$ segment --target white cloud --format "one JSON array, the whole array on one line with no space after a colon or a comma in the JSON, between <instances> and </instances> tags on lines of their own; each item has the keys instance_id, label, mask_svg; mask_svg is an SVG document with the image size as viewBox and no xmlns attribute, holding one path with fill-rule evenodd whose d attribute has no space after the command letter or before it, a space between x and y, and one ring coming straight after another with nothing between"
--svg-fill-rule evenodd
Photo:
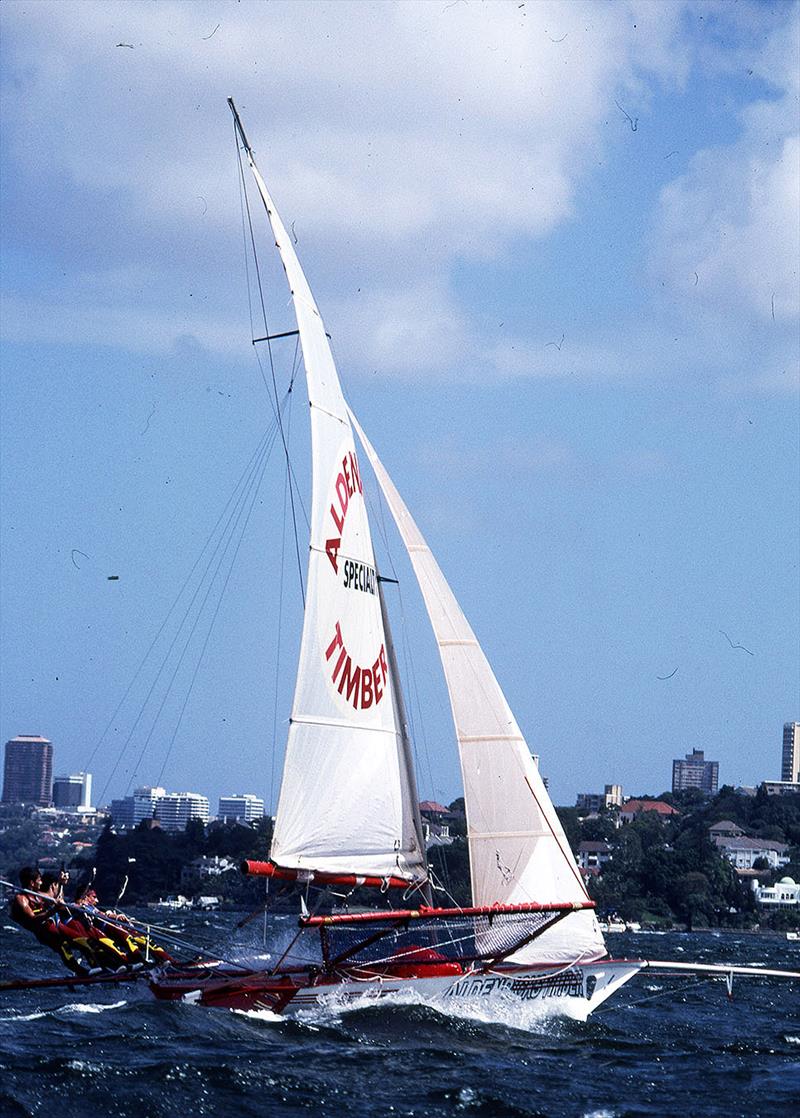
<instances>
[{"instance_id":1,"label":"white cloud","mask_svg":"<svg viewBox=\"0 0 800 1118\"><path fill-rule=\"evenodd\" d=\"M653 269L676 291L726 313L779 321L795 319L800 313L800 134L797 129L800 21L795 7L790 23L749 53L749 73L756 73L777 91L774 98L749 104L741 114L742 132L737 142L696 152L686 173L662 190L653 251Z\"/></svg>"},{"instance_id":2,"label":"white cloud","mask_svg":"<svg viewBox=\"0 0 800 1118\"><path fill-rule=\"evenodd\" d=\"M687 325L660 321L574 328L561 350L550 344L559 337L489 335L460 299L452 277L463 261L504 258L522 241L547 235L571 217L581 179L609 147L607 122L619 97L643 117L660 87L680 88L689 75L694 47L685 30L686 4L633 0L612 4L590 2L353 4L341 2L91 4L60 2L2 6L7 93L4 138L7 160L24 196L14 234L19 251L56 263L65 276L50 291L16 293L6 305L5 330L13 335L88 342L111 337L133 349L164 352L187 334L215 353L230 352L244 336L232 132L223 97L234 94L278 205L297 233L312 285L327 293L322 308L349 362L367 372L481 381L525 377L619 377L662 368ZM752 58L753 66L781 88L783 100L750 108L741 144L702 153L663 195L655 268L694 300L705 299L719 317L730 305L746 305L780 317L794 313L791 235L784 234L793 200L795 141L776 128L780 113L792 120L789 84L794 65L783 26ZM719 342L700 326L692 353L714 361ZM766 125L781 144L758 147ZM714 66L730 65L730 52L717 49ZM727 20L730 6L707 6Z\"/></svg>"},{"instance_id":3,"label":"white cloud","mask_svg":"<svg viewBox=\"0 0 800 1118\"><path fill-rule=\"evenodd\" d=\"M91 5L60 2L5 9L13 71L26 93L17 105L9 142L32 172L43 160L75 182L97 191L126 189L140 217L187 222L186 197L215 195L215 183L230 165L230 131L222 96L235 93L279 199L285 190L298 221L333 235L406 241L412 232L436 236L443 252L484 253L487 236L501 242L518 231L540 234L569 213L577 177L600 145L598 129L617 89L637 84L640 67L680 70L684 53L675 44L680 5L570 3L441 5L433 3L378 5L334 3Z\"/></svg>"}]
</instances>

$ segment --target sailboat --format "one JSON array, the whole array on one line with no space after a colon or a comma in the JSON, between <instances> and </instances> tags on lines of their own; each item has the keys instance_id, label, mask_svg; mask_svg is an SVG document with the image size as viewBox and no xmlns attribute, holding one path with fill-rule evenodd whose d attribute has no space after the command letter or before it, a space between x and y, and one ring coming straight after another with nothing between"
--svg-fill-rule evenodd
<instances>
[{"instance_id":1,"label":"sailboat","mask_svg":"<svg viewBox=\"0 0 800 1118\"><path fill-rule=\"evenodd\" d=\"M256 182L289 286L305 366L311 422L312 496L306 602L296 683L270 861L244 863L246 874L323 887L371 887L384 906L365 911L300 914L295 936L281 953L264 963L215 961L161 968L150 980L155 996L215 1006L293 1013L324 1004L407 995L444 1006L475 1000L534 1003L545 1012L583 1020L647 964L643 961L610 958L589 896L562 827L524 737L478 641L423 536L372 445L346 403L322 318L291 241L259 170L233 102L229 100L237 137ZM449 696L463 779L473 904L434 905L406 715L383 589L373 549L356 437L374 472L417 578L439 652Z\"/></svg>"}]
</instances>

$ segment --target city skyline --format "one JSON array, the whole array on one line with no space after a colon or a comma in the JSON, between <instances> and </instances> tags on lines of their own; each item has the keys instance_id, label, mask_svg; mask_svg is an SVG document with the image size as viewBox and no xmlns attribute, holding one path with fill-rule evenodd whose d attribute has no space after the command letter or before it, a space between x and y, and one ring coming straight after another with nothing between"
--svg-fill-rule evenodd
<instances>
[{"instance_id":1,"label":"city skyline","mask_svg":"<svg viewBox=\"0 0 800 1118\"><path fill-rule=\"evenodd\" d=\"M605 783L603 792L576 791L570 799L553 801L560 806L569 806L573 801L579 806L596 811L600 806L619 805L626 800L642 796L656 796L693 787L712 795L729 782L719 779L719 761L705 760L704 751L693 749L683 760L672 758L670 762L670 780L659 786L656 779L646 787L631 792L618 783ZM221 785L207 785L205 794L189 789L167 791L167 787L143 782L123 797L111 798L95 806L99 810L111 810L112 806L145 791L170 796L199 796L206 801L208 809L215 800L219 804L216 818L223 818L222 802L251 801L260 806L261 813L275 814L278 800L272 805L262 796L255 792L220 791ZM763 783L775 788L786 781L787 755L800 757L800 723L784 722L782 728L781 746L775 750L776 762L773 770L781 774L780 780L762 772L755 781L747 785L731 785L735 787L753 787ZM74 782L83 777L81 786L88 800L91 795L93 777L91 773L82 772L68 776L51 776L51 787L57 780ZM14 741L46 742L50 747L50 766L54 773L55 747L51 739L38 736L18 735L6 742L6 747ZM150 797L148 810L140 807L136 822L153 815L154 799ZM446 797L450 803L462 794L458 789L455 795ZM242 818L259 818L248 810ZM676 771L686 774L680 777L676 787ZM663 760L665 765L669 750L665 747ZM581 786L580 779L576 778L576 790Z\"/></svg>"}]
</instances>

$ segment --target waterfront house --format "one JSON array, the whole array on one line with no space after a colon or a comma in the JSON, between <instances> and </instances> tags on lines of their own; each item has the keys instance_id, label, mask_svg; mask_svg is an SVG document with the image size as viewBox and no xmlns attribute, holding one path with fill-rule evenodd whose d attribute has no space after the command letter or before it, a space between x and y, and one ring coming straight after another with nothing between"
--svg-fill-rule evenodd
<instances>
[{"instance_id":1,"label":"waterfront house","mask_svg":"<svg viewBox=\"0 0 800 1118\"><path fill-rule=\"evenodd\" d=\"M760 859L764 860L770 869L777 869L789 863L788 845L777 841L752 838L745 835L734 837L711 836L720 851L734 866L737 870L752 870L756 861Z\"/></svg>"},{"instance_id":2,"label":"waterfront house","mask_svg":"<svg viewBox=\"0 0 800 1118\"><path fill-rule=\"evenodd\" d=\"M599 876L607 862L611 860L611 848L608 843L601 841L585 840L578 845L577 852L577 859L579 867L586 875Z\"/></svg>"},{"instance_id":3,"label":"waterfront house","mask_svg":"<svg viewBox=\"0 0 800 1118\"><path fill-rule=\"evenodd\" d=\"M646 812L655 812L663 821L675 815L681 814L675 808L663 801L655 800L630 799L623 804L619 814L620 820L624 823L630 823L639 815Z\"/></svg>"},{"instance_id":4,"label":"waterfront house","mask_svg":"<svg viewBox=\"0 0 800 1118\"><path fill-rule=\"evenodd\" d=\"M757 903L767 908L799 909L800 905L800 884L796 883L791 877L785 877L778 882L771 886L760 886L757 881L753 881L753 889Z\"/></svg>"}]
</instances>

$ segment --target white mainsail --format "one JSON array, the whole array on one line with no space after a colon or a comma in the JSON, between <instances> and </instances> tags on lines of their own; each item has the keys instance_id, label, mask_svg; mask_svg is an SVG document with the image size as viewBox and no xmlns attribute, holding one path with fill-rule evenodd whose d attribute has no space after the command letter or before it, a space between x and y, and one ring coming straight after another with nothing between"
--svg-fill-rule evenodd
<instances>
[{"instance_id":1,"label":"white mainsail","mask_svg":"<svg viewBox=\"0 0 800 1118\"><path fill-rule=\"evenodd\" d=\"M367 437L350 411L350 417L373 468L407 550L421 590L441 656L458 741L464 788L474 905L528 903L584 902L589 899L559 820L520 729L485 656L460 607L420 531ZM605 944L592 911L573 912L512 957L520 962L590 959L605 955Z\"/></svg>"},{"instance_id":2,"label":"white mainsail","mask_svg":"<svg viewBox=\"0 0 800 1118\"><path fill-rule=\"evenodd\" d=\"M420 831L416 793L391 678L374 555L351 425L321 316L279 215L245 142L249 162L268 215L291 292L304 360L310 405L312 446L312 508L306 608L295 693L272 849L272 860L286 868L402 877L416 882L427 878L424 842Z\"/></svg>"}]
</instances>

